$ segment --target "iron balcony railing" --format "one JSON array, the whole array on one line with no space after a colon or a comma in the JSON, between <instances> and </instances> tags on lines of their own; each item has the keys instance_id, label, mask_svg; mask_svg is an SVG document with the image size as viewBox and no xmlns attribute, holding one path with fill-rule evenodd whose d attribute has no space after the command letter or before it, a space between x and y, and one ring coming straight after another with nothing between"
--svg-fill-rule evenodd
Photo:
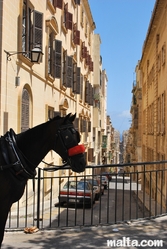
<instances>
[{"instance_id":1,"label":"iron balcony railing","mask_svg":"<svg viewBox=\"0 0 167 249\"><path fill-rule=\"evenodd\" d=\"M6 230L23 229L26 227L36 226L41 229L52 229L65 227L88 226L93 226L113 224L121 222L130 221L138 219L149 218L161 215L167 213L167 197L166 184L167 180L166 165L167 161L162 161L160 162L152 162L125 164L87 166L87 176L85 173L76 175L71 172L70 168L64 168L58 172L60 176L53 176L52 172L45 172L46 170L50 170L50 168L45 169L45 170L38 168L38 176L33 182L29 181L26 187L25 192L21 200L14 204L13 205L9 214L6 226ZM67 196L67 202L62 206L60 205L59 200L60 192L64 184L70 180L78 182L82 179L85 180L88 178L94 178L98 175L102 176L102 172L107 171L111 170L111 180L107 182L107 189L104 190L104 195L101 194L94 204L87 206L88 205L83 205L88 199L84 199L84 203L78 206L78 202L77 197L73 197L73 203L70 202L71 194L69 189ZM120 173L116 173L117 168L121 169ZM103 184L101 180L99 184ZM93 196L93 189L91 193Z\"/></svg>"}]
</instances>

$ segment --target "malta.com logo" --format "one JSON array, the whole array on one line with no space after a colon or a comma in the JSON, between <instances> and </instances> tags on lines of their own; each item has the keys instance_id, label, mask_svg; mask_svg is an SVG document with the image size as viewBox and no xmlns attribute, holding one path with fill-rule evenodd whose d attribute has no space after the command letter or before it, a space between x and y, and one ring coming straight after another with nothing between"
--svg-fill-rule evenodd
<instances>
[{"instance_id":1,"label":"malta.com logo","mask_svg":"<svg viewBox=\"0 0 167 249\"><path fill-rule=\"evenodd\" d=\"M143 240L139 242L139 241L134 239L132 240L131 241L130 237L122 237L122 239L112 240L107 240L107 247L111 248L116 247L133 247L131 246L135 247L139 247L143 248L141 247L149 248L153 247L157 248L159 247L163 247L163 240Z\"/></svg>"}]
</instances>

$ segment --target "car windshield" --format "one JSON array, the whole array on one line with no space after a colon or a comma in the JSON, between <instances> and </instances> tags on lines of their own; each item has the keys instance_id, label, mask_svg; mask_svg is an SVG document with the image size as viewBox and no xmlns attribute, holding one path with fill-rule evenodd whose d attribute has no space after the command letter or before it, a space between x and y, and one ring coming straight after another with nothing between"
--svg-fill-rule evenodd
<instances>
[{"instance_id":1,"label":"car windshield","mask_svg":"<svg viewBox=\"0 0 167 249\"><path fill-rule=\"evenodd\" d=\"M77 183L77 187L76 185L76 181L69 181L71 182L67 182L64 186L63 189L75 189L84 190L84 188L86 189L90 189L88 187L88 184L85 182L80 182L82 181L78 182Z\"/></svg>"},{"instance_id":2,"label":"car windshield","mask_svg":"<svg viewBox=\"0 0 167 249\"><path fill-rule=\"evenodd\" d=\"M66 183L63 188L63 189L67 189L70 188L71 189L76 188L76 182L74 181L69 181L71 182L66 182Z\"/></svg>"},{"instance_id":3,"label":"car windshield","mask_svg":"<svg viewBox=\"0 0 167 249\"><path fill-rule=\"evenodd\" d=\"M84 188L87 189L88 189L87 183L85 182L78 182L77 187L77 189L83 190Z\"/></svg>"},{"instance_id":4,"label":"car windshield","mask_svg":"<svg viewBox=\"0 0 167 249\"><path fill-rule=\"evenodd\" d=\"M88 179L89 182L94 186L98 186L98 182L96 180L92 179Z\"/></svg>"}]
</instances>

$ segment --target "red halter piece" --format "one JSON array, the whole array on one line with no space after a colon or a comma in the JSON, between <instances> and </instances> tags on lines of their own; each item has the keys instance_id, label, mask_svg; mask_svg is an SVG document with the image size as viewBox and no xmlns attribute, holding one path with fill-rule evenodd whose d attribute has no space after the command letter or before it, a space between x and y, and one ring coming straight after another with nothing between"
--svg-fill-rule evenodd
<instances>
[{"instance_id":1,"label":"red halter piece","mask_svg":"<svg viewBox=\"0 0 167 249\"><path fill-rule=\"evenodd\" d=\"M68 155L71 156L72 156L86 152L85 151L85 149L84 145L78 145L73 147L69 149L68 150Z\"/></svg>"}]
</instances>

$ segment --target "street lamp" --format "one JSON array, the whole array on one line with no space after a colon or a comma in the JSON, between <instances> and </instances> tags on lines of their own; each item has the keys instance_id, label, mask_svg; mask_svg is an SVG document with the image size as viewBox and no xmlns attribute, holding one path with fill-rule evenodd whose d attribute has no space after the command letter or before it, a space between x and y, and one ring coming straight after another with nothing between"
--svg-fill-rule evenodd
<instances>
[{"instance_id":1,"label":"street lamp","mask_svg":"<svg viewBox=\"0 0 167 249\"><path fill-rule=\"evenodd\" d=\"M40 63L42 58L43 53L42 52L40 47L34 47L31 51L31 62L38 63Z\"/></svg>"},{"instance_id":2,"label":"street lamp","mask_svg":"<svg viewBox=\"0 0 167 249\"><path fill-rule=\"evenodd\" d=\"M42 58L43 53L42 52L41 48L37 46L35 47L30 51L31 55L31 62L36 63L40 63ZM10 57L16 54L18 54L27 55L28 53L27 51L23 52L25 51L17 51L19 52L10 51L10 52L5 50L4 51L7 55L7 61L10 61L11 59Z\"/></svg>"}]
</instances>

